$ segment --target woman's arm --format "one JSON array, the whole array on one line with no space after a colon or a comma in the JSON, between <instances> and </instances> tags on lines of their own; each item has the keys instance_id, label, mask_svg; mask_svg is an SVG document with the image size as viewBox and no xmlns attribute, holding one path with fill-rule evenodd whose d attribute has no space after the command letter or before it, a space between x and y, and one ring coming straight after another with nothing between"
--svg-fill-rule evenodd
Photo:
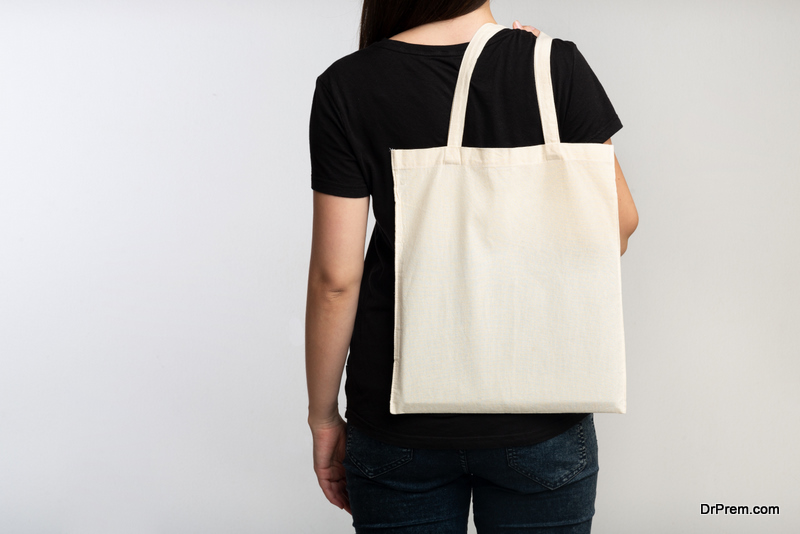
<instances>
[{"instance_id":1,"label":"woman's arm","mask_svg":"<svg viewBox=\"0 0 800 534\"><path fill-rule=\"evenodd\" d=\"M306 368L309 403L309 423L332 421L338 416L338 396L342 375L354 325L364 261L364 250L370 197L356 198L345 198L313 191L313 228L307 299L305 348L306 352Z\"/></svg>"},{"instance_id":2,"label":"woman's arm","mask_svg":"<svg viewBox=\"0 0 800 534\"><path fill-rule=\"evenodd\" d=\"M364 259L364 250L369 204L369 197L347 198L313 192L313 229L306 312L306 368L309 405L308 423L312 432L314 470L321 488L330 502L351 513L346 486L346 474L342 463L346 453L346 424L339 413L338 394L356 316Z\"/></svg>"},{"instance_id":3,"label":"woman's arm","mask_svg":"<svg viewBox=\"0 0 800 534\"><path fill-rule=\"evenodd\" d=\"M618 199L618 205L621 249L620 254L624 254L627 248L628 239L638 226L638 212L636 208L619 163L615 155L616 184ZM608 139L604 144L612 144L611 139Z\"/></svg>"}]
</instances>

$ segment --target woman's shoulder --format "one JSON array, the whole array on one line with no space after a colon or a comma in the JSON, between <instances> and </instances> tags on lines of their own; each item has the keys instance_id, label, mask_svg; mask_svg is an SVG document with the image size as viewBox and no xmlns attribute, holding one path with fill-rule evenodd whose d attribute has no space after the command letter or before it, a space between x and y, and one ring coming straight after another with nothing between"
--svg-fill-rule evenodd
<instances>
[{"instance_id":1,"label":"woman's shoulder","mask_svg":"<svg viewBox=\"0 0 800 534\"><path fill-rule=\"evenodd\" d=\"M378 47L370 46L363 49L357 50L336 59L329 64L317 78L330 87L335 88L347 82L359 81L369 74L373 67L380 64L380 51Z\"/></svg>"},{"instance_id":2,"label":"woman's shoulder","mask_svg":"<svg viewBox=\"0 0 800 534\"><path fill-rule=\"evenodd\" d=\"M521 60L527 61L532 59L538 37L527 30L506 28L500 32L498 41L500 45L495 53L506 54L512 57L514 62ZM577 46L573 41L560 38L546 32L552 39L550 52L551 64L556 75L567 75L571 72L576 56Z\"/></svg>"}]
</instances>

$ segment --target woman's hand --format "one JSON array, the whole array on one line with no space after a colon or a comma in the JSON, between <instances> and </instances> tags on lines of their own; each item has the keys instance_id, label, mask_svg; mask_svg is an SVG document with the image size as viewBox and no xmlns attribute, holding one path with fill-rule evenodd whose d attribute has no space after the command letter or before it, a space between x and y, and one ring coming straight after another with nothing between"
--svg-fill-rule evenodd
<instances>
[{"instance_id":1,"label":"woman's hand","mask_svg":"<svg viewBox=\"0 0 800 534\"><path fill-rule=\"evenodd\" d=\"M313 465L319 484L328 500L333 504L345 510L352 515L346 485L346 476L344 467L342 463L346 453L346 422L337 414L333 420L321 421L309 420L313 441Z\"/></svg>"},{"instance_id":2,"label":"woman's hand","mask_svg":"<svg viewBox=\"0 0 800 534\"><path fill-rule=\"evenodd\" d=\"M530 26L524 26L517 20L515 20L512 26L513 29L520 29L528 31L532 33L536 36L538 37L540 33L540 31L534 27Z\"/></svg>"}]
</instances>

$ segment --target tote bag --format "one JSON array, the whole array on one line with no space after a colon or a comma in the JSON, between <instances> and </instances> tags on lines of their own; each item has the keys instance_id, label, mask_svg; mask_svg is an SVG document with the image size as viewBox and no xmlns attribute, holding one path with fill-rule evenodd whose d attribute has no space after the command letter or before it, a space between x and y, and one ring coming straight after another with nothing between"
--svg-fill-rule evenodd
<instances>
[{"instance_id":1,"label":"tote bag","mask_svg":"<svg viewBox=\"0 0 800 534\"><path fill-rule=\"evenodd\" d=\"M452 104L447 147L391 150L395 208L395 293L394 358L389 413L626 413L625 355L621 287L620 244L613 144L560 142L550 70L551 37L541 32L535 42L533 63L536 92L546 144L511 148L462 147L462 138L471 73L488 39L506 26L487 22L470 40L461 64Z\"/></svg>"}]
</instances>

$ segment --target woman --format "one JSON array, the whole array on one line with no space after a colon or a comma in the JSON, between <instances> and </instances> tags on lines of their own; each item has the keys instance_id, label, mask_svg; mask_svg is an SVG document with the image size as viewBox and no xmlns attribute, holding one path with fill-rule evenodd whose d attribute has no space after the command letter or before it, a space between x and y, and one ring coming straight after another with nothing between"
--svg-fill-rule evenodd
<instances>
[{"instance_id":1,"label":"woman","mask_svg":"<svg viewBox=\"0 0 800 534\"><path fill-rule=\"evenodd\" d=\"M306 363L315 473L328 500L351 513L356 532L466 532L471 498L477 531L590 532L599 466L593 414L390 414L389 401L393 359L394 267L393 262L394 213L390 148L420 148L445 146L455 80L469 40L484 23L495 23L488 0L365 0L362 13L360 50L336 61L318 78L309 121L314 215L306 321ZM463 141L465 147L511 147L543 144L531 62L538 30L515 23L513 29L503 29L489 39L472 74ZM623 127L600 83L573 42L553 39L550 70L562 143L611 143L610 137ZM639 220L618 161L616 165L621 255ZM339 415L338 394L348 349L345 420ZM365 259L364 252L370 195L376 222Z\"/></svg>"}]
</instances>

